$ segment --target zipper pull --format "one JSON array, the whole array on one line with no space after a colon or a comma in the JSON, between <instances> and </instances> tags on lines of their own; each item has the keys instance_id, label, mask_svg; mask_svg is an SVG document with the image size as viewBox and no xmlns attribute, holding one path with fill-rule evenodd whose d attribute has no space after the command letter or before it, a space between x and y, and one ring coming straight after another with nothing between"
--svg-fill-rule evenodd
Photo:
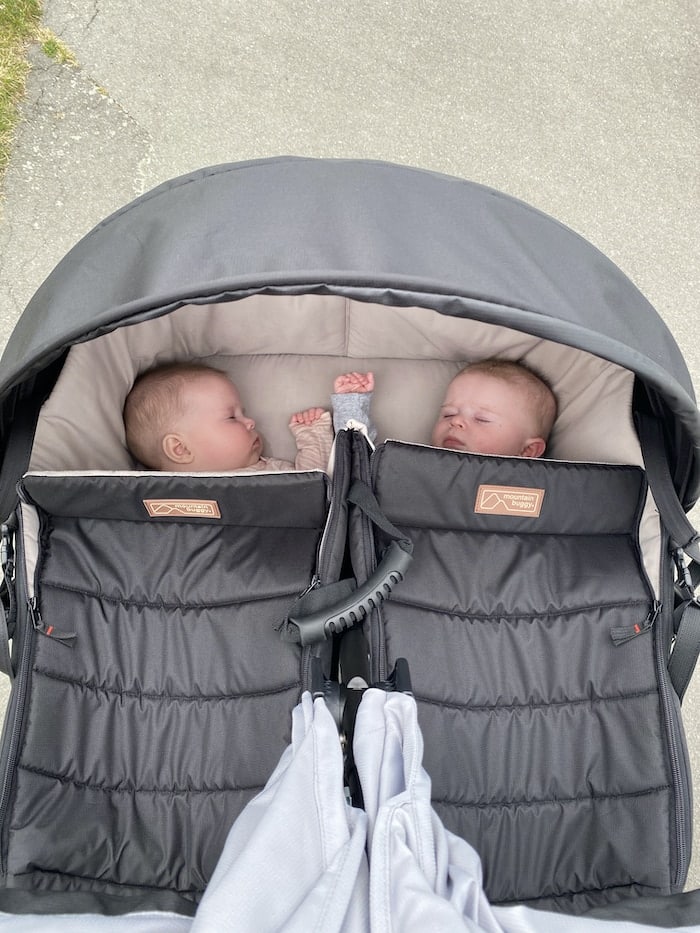
<instances>
[{"instance_id":1,"label":"zipper pull","mask_svg":"<svg viewBox=\"0 0 700 933\"><path fill-rule=\"evenodd\" d=\"M298 601L305 597L308 593L317 588L321 585L321 581L320 576L316 573L314 573L311 580L309 584L302 592L297 598Z\"/></svg>"},{"instance_id":2,"label":"zipper pull","mask_svg":"<svg viewBox=\"0 0 700 933\"><path fill-rule=\"evenodd\" d=\"M613 641L616 646L626 643L634 638L651 630L661 610L662 605L658 600L654 600L650 611L643 623L636 623L630 626L615 627L611 629L611 636Z\"/></svg>"},{"instance_id":3,"label":"zipper pull","mask_svg":"<svg viewBox=\"0 0 700 933\"><path fill-rule=\"evenodd\" d=\"M44 622L37 604L36 597L31 597L27 599L29 615L33 628L38 632L66 644L76 638L76 633L59 632L53 625L48 625Z\"/></svg>"},{"instance_id":4,"label":"zipper pull","mask_svg":"<svg viewBox=\"0 0 700 933\"><path fill-rule=\"evenodd\" d=\"M285 617L275 628L283 640L295 643L299 643L299 635L296 626L290 625L289 617L308 594L321 586L321 580L318 573L314 573L309 584L306 587L299 595L289 609Z\"/></svg>"}]
</instances>

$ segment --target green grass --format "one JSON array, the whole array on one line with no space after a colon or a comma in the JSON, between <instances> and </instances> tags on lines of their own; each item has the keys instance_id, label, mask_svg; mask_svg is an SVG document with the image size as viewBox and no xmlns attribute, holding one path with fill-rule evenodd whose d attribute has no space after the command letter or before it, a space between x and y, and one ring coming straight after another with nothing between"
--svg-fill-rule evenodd
<instances>
[{"instance_id":1,"label":"green grass","mask_svg":"<svg viewBox=\"0 0 700 933\"><path fill-rule=\"evenodd\" d=\"M29 67L26 57L26 49L29 42L33 40L40 25L42 11L39 0L0 0L0 176L8 164L14 129L18 118L17 107L25 88L25 82Z\"/></svg>"},{"instance_id":2,"label":"green grass","mask_svg":"<svg viewBox=\"0 0 700 933\"><path fill-rule=\"evenodd\" d=\"M39 42L42 50L46 56L56 61L61 64L77 65L77 61L72 51L49 30L42 27L37 32L36 38Z\"/></svg>"},{"instance_id":3,"label":"green grass","mask_svg":"<svg viewBox=\"0 0 700 933\"><path fill-rule=\"evenodd\" d=\"M26 53L30 43L37 42L47 56L60 63L76 65L75 57L55 35L41 26L42 12L41 0L0 0L0 180L9 161L14 132L18 119L18 106L22 98L29 69Z\"/></svg>"}]
</instances>

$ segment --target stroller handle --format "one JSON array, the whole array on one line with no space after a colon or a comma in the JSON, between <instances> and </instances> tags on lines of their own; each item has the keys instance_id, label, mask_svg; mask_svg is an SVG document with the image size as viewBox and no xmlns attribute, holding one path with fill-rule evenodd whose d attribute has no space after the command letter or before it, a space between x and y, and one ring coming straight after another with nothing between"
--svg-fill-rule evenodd
<instances>
[{"instance_id":1,"label":"stroller handle","mask_svg":"<svg viewBox=\"0 0 700 933\"><path fill-rule=\"evenodd\" d=\"M412 555L401 547L396 541L392 541L387 548L377 568L363 584L338 603L307 615L288 618L288 622L297 627L302 647L312 644L349 629L359 622L382 602L390 597L394 586L402 580L412 560Z\"/></svg>"}]
</instances>

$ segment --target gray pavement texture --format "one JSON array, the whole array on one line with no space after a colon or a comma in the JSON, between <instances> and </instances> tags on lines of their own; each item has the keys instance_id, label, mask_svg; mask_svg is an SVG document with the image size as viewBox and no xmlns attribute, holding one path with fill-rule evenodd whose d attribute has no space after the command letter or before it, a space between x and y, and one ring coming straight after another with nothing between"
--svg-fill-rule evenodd
<instances>
[{"instance_id":1,"label":"gray pavement texture","mask_svg":"<svg viewBox=\"0 0 700 933\"><path fill-rule=\"evenodd\" d=\"M536 0L518 4L503 0L351 0L341 5L309 0L150 0L149 4L130 0L44 0L45 22L76 55L78 67L60 66L31 49L32 69L13 158L5 179L0 230L0 346L36 288L72 245L109 213L168 178L211 164L284 154L388 160L462 176L523 199L577 230L619 265L662 314L683 351L696 386L700 387L698 324L700 216L700 8L695 0ZM697 789L700 785L700 673L684 699L685 723ZM700 840L687 887L700 887Z\"/></svg>"}]
</instances>

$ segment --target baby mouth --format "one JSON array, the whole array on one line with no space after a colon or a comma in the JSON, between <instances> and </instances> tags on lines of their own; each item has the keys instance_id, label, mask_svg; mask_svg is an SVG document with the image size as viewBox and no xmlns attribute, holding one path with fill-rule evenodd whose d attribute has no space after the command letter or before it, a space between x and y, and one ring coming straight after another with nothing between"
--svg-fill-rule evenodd
<instances>
[{"instance_id":1,"label":"baby mouth","mask_svg":"<svg viewBox=\"0 0 700 933\"><path fill-rule=\"evenodd\" d=\"M451 448L461 449L465 446L462 441L452 436L448 436L443 442L443 446Z\"/></svg>"}]
</instances>

